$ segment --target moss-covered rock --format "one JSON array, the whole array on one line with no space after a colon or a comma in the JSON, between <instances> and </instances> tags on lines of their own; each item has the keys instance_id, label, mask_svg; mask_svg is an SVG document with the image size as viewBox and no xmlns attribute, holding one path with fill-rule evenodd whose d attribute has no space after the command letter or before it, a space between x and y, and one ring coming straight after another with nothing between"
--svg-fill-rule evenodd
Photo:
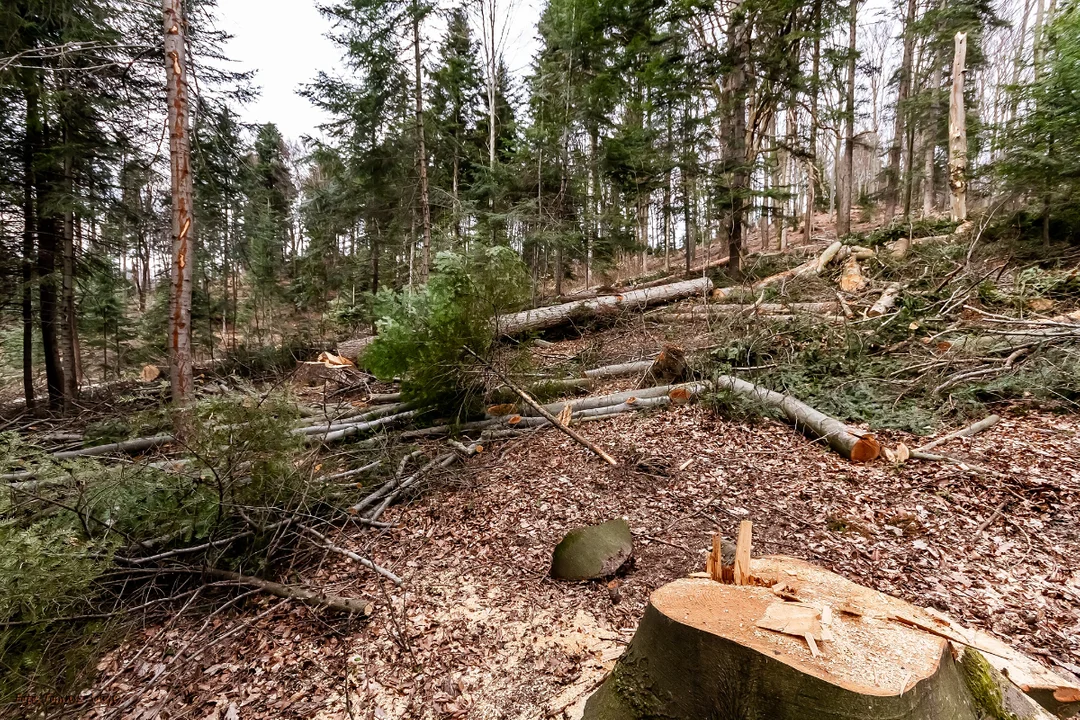
<instances>
[{"instance_id":1,"label":"moss-covered rock","mask_svg":"<svg viewBox=\"0 0 1080 720\"><path fill-rule=\"evenodd\" d=\"M625 519L617 518L598 525L575 529L568 533L554 550L551 572L553 577L570 580L584 580L604 577L614 574L632 554L632 538L629 526Z\"/></svg>"}]
</instances>

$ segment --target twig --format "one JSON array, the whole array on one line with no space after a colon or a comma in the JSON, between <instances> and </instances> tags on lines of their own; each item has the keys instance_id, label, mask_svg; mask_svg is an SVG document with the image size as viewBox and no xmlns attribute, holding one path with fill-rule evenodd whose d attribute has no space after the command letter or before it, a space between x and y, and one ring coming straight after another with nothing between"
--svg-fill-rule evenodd
<instances>
[{"instance_id":1,"label":"twig","mask_svg":"<svg viewBox=\"0 0 1080 720\"><path fill-rule=\"evenodd\" d=\"M981 535L1002 513L1008 502L1008 498L1002 501L998 507L994 511L984 522L979 525L974 534L977 536Z\"/></svg>"},{"instance_id":2,"label":"twig","mask_svg":"<svg viewBox=\"0 0 1080 720\"><path fill-rule=\"evenodd\" d=\"M992 427L1000 421L1000 416L994 414L957 431L948 434L938 439L923 445L915 449L915 451L924 453L928 452L932 449L948 442L954 439L972 436Z\"/></svg>"},{"instance_id":3,"label":"twig","mask_svg":"<svg viewBox=\"0 0 1080 720\"><path fill-rule=\"evenodd\" d=\"M463 346L466 351L492 371L503 383L517 394L523 401L565 434L575 441L593 452L612 466L617 466L618 462L600 447L585 438L564 424L535 400L470 348Z\"/></svg>"},{"instance_id":4,"label":"twig","mask_svg":"<svg viewBox=\"0 0 1080 720\"><path fill-rule=\"evenodd\" d=\"M387 578L399 587L403 584L402 579L394 573L379 566L369 559L361 556L354 552L336 545L326 536L310 527L300 524L299 528L318 540L322 546L331 551L348 558Z\"/></svg>"},{"instance_id":5,"label":"twig","mask_svg":"<svg viewBox=\"0 0 1080 720\"><path fill-rule=\"evenodd\" d=\"M285 599L299 600L310 605L328 608L352 614L371 615L372 604L360 600L321 593L307 588L286 585L226 570L216 569L206 569L206 575L234 582L239 585L246 585Z\"/></svg>"}]
</instances>

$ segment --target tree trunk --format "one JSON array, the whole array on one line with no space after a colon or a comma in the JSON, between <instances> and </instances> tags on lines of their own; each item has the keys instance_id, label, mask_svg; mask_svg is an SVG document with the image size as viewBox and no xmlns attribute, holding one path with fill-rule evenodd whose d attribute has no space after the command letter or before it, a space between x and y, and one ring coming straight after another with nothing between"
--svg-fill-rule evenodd
<instances>
[{"instance_id":1,"label":"tree trunk","mask_svg":"<svg viewBox=\"0 0 1080 720\"><path fill-rule=\"evenodd\" d=\"M809 136L808 143L809 156L806 162L807 168L807 182L805 215L803 224L804 230L804 243L809 244L812 240L812 236L814 228L816 193L818 181L818 157L817 153L818 117L818 103L820 91L821 7L821 3L814 3L813 10L812 31L814 35L814 43L812 57L812 72L809 84L810 100Z\"/></svg>"},{"instance_id":2,"label":"tree trunk","mask_svg":"<svg viewBox=\"0 0 1080 720\"><path fill-rule=\"evenodd\" d=\"M35 158L40 142L40 122L38 104L39 92L36 74L30 71L24 89L26 108L26 123L23 147L23 240L21 268L22 272L23 378L24 397L27 411L33 412L35 403L33 353L33 287L36 263L35 256L35 240L37 229L37 218L34 192L36 187Z\"/></svg>"},{"instance_id":3,"label":"tree trunk","mask_svg":"<svg viewBox=\"0 0 1080 720\"><path fill-rule=\"evenodd\" d=\"M423 239L423 254L421 276L425 281L431 268L431 223L424 126L423 121L423 96L421 55L419 26L420 20L418 7L414 3L412 14L412 22L414 53L415 89L415 126L418 148L418 157L417 161L420 186L420 204Z\"/></svg>"},{"instance_id":4,"label":"tree trunk","mask_svg":"<svg viewBox=\"0 0 1080 720\"><path fill-rule=\"evenodd\" d=\"M856 71L856 40L858 0L850 0L849 21L849 38L847 70L847 89L845 101L845 119L844 152L841 171L841 185L838 205L837 236L842 237L851 233L850 219L852 206L854 185L853 160L854 152L854 127Z\"/></svg>"},{"instance_id":5,"label":"tree trunk","mask_svg":"<svg viewBox=\"0 0 1080 720\"><path fill-rule=\"evenodd\" d=\"M65 394L65 411L70 413L79 391L79 375L78 332L75 299L75 256L74 235L75 225L74 210L71 204L74 198L73 175L73 161L70 148L65 148L64 167L64 185L66 197L62 243L62 311L64 320L62 324L62 339ZM70 138L65 138L65 146L70 142Z\"/></svg>"},{"instance_id":6,"label":"tree trunk","mask_svg":"<svg viewBox=\"0 0 1080 720\"><path fill-rule=\"evenodd\" d=\"M51 164L36 173L38 206L37 230L38 242L39 319L46 373L46 379L50 411L61 412L64 407L64 374L60 356L60 345L58 337L58 289L60 282L57 272L56 257L61 229L61 224L55 215L56 197L56 173ZM43 136L49 138L48 127L43 122ZM41 213L41 208L50 208L46 214Z\"/></svg>"},{"instance_id":7,"label":"tree trunk","mask_svg":"<svg viewBox=\"0 0 1080 720\"><path fill-rule=\"evenodd\" d=\"M539 308L503 316L498 319L498 333L510 336L527 332L544 330L577 321L614 312L641 309L652 305L690 297L706 295L712 288L712 282L707 278L699 278L656 287L632 291L620 295L604 296L594 299L571 302L544 308Z\"/></svg>"},{"instance_id":8,"label":"tree trunk","mask_svg":"<svg viewBox=\"0 0 1080 720\"><path fill-rule=\"evenodd\" d=\"M748 162L746 140L746 99L745 95L746 65L749 53L749 39L750 29L745 18L738 22L729 23L728 42L734 57L733 67L727 77L725 91L730 121L725 140L726 165L732 169L732 192L728 236L729 272L736 278L741 277L742 267L744 216L745 212L743 195L749 188L750 177L747 168Z\"/></svg>"},{"instance_id":9,"label":"tree trunk","mask_svg":"<svg viewBox=\"0 0 1080 720\"><path fill-rule=\"evenodd\" d=\"M901 66L899 70L897 99L895 111L893 138L889 148L888 157L889 171L887 179L885 214L885 221L889 222L895 216L899 198L900 179L902 174L901 159L902 142L905 135L905 104L911 91L912 70L914 51L914 35L912 29L915 20L917 7L916 0L908 0L906 17L903 29L903 52Z\"/></svg>"},{"instance_id":10,"label":"tree trunk","mask_svg":"<svg viewBox=\"0 0 1080 720\"><path fill-rule=\"evenodd\" d=\"M955 37L955 51L952 72L952 87L950 97L949 130L949 173L951 196L951 215L953 220L963 222L967 217L966 191L967 142L964 97L966 47L967 34L959 31Z\"/></svg>"},{"instance_id":11,"label":"tree trunk","mask_svg":"<svg viewBox=\"0 0 1080 720\"><path fill-rule=\"evenodd\" d=\"M632 642L602 686L589 698L584 711L585 720L633 720L662 717L672 720L767 718L771 720L974 720L987 717L1047 718L1051 717L992 665L998 658L949 640L969 634L951 628L937 632L938 617L898 599L878 593L804 561L785 556L768 556L749 560L750 584L731 585L705 577L682 578L653 591ZM797 601L787 602L772 591L781 587Z\"/></svg>"},{"instance_id":12,"label":"tree trunk","mask_svg":"<svg viewBox=\"0 0 1080 720\"><path fill-rule=\"evenodd\" d=\"M172 245L169 332L170 378L173 403L182 407L191 400L193 388L191 340L191 299L194 258L193 205L193 183L190 164L190 144L188 132L188 116L189 110L184 23L182 0L163 0L164 45L166 63L171 184Z\"/></svg>"}]
</instances>

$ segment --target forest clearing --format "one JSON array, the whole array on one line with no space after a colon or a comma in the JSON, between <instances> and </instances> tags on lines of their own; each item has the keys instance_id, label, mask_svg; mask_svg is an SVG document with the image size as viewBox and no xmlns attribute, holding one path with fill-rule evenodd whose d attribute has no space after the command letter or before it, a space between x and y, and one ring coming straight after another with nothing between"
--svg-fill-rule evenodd
<instances>
[{"instance_id":1,"label":"forest clearing","mask_svg":"<svg viewBox=\"0 0 1080 720\"><path fill-rule=\"evenodd\" d=\"M1066 0L909 2L744 0L691 4L548 0L538 9L486 0L470 4L359 0L312 8L342 64L318 66L278 111L291 124L301 99L324 118L295 137L251 115L255 77L229 60L229 33L213 1L15 0L0 7L0 657L0 715L21 718L618 719L670 718L1043 720L1080 717L1080 47L1080 6ZM301 11L259 27L291 37L307 23Z\"/></svg>"}]
</instances>

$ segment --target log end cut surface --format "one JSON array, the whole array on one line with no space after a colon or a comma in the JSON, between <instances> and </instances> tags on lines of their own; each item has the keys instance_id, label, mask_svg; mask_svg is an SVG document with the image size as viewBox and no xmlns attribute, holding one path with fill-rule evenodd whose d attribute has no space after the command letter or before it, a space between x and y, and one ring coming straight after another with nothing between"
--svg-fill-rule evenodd
<instances>
[{"instance_id":1,"label":"log end cut surface","mask_svg":"<svg viewBox=\"0 0 1080 720\"><path fill-rule=\"evenodd\" d=\"M702 578L679 579L654 591L649 602L668 619L725 638L772 657L802 672L866 695L897 695L936 672L947 640L883 619L891 611L910 606L799 560L768 557L752 560L752 575L794 586L799 602L818 609L829 604L833 615L830 629L834 639L820 643L820 655L814 657L804 639L755 626L768 607L781 600L769 587L728 585ZM844 612L841 608L867 613L861 617Z\"/></svg>"},{"instance_id":2,"label":"log end cut surface","mask_svg":"<svg viewBox=\"0 0 1080 720\"><path fill-rule=\"evenodd\" d=\"M654 591L632 642L605 682L587 702L584 720L642 720L646 718L740 720L974 720L981 716L966 685L964 675L945 639L888 619L917 611L907 603L858 585L825 570L793 558L774 556L752 560L750 576L763 585L727 585L704 578L683 578ZM794 620L783 628L789 633L810 615L810 638L762 628L788 615Z\"/></svg>"}]
</instances>

